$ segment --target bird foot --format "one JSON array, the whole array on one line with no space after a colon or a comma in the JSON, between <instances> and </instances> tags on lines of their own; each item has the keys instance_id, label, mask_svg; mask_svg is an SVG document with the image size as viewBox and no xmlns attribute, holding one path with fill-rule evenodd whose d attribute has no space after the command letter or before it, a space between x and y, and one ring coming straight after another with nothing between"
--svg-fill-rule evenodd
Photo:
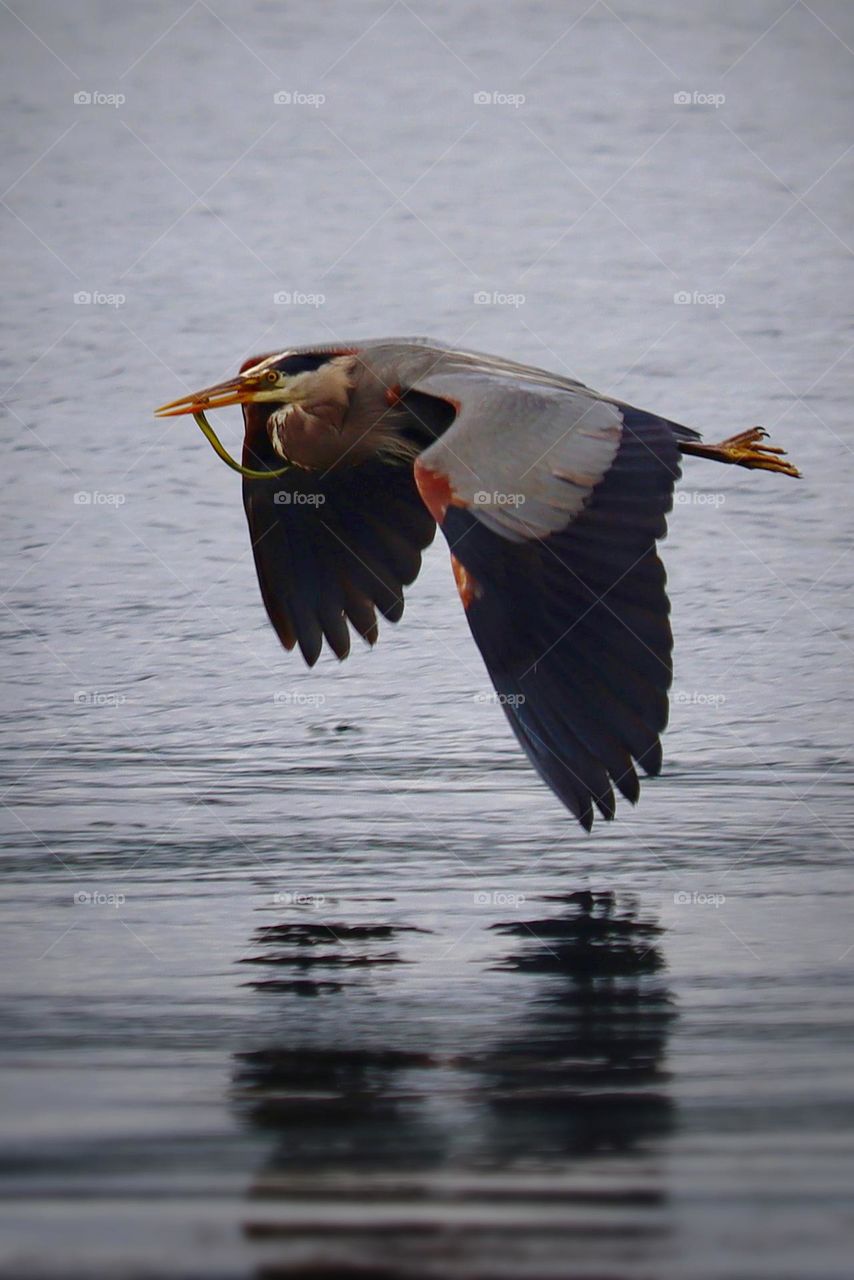
<instances>
[{"instance_id":1,"label":"bird foot","mask_svg":"<svg viewBox=\"0 0 854 1280\"><path fill-rule=\"evenodd\" d=\"M682 452L728 464L741 466L750 469L762 469L800 478L801 473L794 465L784 460L785 450L777 446L760 443L768 438L768 433L757 425L716 444L681 442L680 447Z\"/></svg>"}]
</instances>

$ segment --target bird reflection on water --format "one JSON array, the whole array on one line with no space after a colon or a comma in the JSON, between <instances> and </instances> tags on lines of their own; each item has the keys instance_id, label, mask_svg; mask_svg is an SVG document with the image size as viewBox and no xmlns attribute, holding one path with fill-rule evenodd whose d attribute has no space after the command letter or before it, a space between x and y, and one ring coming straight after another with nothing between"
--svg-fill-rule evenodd
<instances>
[{"instance_id":1,"label":"bird reflection on water","mask_svg":"<svg viewBox=\"0 0 854 1280\"><path fill-rule=\"evenodd\" d=\"M270 1136L270 1151L254 1182L248 1235L284 1251L276 1265L288 1266L289 1250L339 1268L376 1266L378 1257L395 1259L394 1270L375 1274L417 1275L428 1251L412 1257L412 1234L464 1232L470 1262L491 1274L507 1274L491 1256L510 1205L516 1215L514 1265L525 1271L524 1227L517 1218L530 1211L531 1256L547 1251L550 1228L556 1241L578 1227L579 1206L630 1206L630 1213L645 1213L662 1199L658 1189L620 1173L614 1186L604 1190L598 1175L585 1186L587 1169L642 1156L676 1123L665 1063L667 1036L675 1011L662 975L661 928L629 900L610 893L581 892L540 899L536 915L488 924L483 935L502 948L479 969L481 983L499 982L516 1015L496 1033L489 1016L472 1009L463 1048L447 1029L459 1011L433 1007L427 1041L415 1033L418 1011L400 1009L395 1035L366 1039L364 1025L349 1012L354 986L373 985L373 1000L383 1000L392 968L405 963L401 950L412 927L287 923L259 929L247 963L259 968L249 987L282 998L285 1016L270 1042L236 1055L234 1104L252 1131ZM334 1038L318 1042L315 1011L326 1002L337 1002ZM499 1217L488 1245L476 1243L484 1212ZM406 1223L388 1222L381 1209L392 1204L406 1213ZM558 1216L544 1224L535 1212L548 1203ZM361 1204L358 1227L342 1206ZM553 1274L541 1255L536 1274ZM465 1216L477 1204L475 1230Z\"/></svg>"},{"instance_id":2,"label":"bird reflection on water","mask_svg":"<svg viewBox=\"0 0 854 1280\"><path fill-rule=\"evenodd\" d=\"M657 924L639 918L633 903L619 907L614 894L581 892L550 900L562 903L558 916L495 925L500 934L519 940L521 947L502 966L516 972L549 978L518 1025L518 1034L492 1051L484 1068L490 1081L488 1096L496 1120L491 1145L498 1161L610 1150L627 1150L642 1139L665 1133L671 1125L672 1105L664 1090L668 1077L663 1064L667 1030L674 1015L669 995L655 976L665 965L656 941L662 931Z\"/></svg>"}]
</instances>

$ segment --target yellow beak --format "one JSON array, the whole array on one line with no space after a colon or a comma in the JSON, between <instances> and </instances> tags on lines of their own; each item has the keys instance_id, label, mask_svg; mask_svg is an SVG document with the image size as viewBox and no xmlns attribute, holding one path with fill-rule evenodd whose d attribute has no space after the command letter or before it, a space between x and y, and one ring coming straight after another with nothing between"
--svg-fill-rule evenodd
<instances>
[{"instance_id":1,"label":"yellow beak","mask_svg":"<svg viewBox=\"0 0 854 1280\"><path fill-rule=\"evenodd\" d=\"M231 457L206 419L204 411L252 401L253 393L259 384L257 379L238 376L163 405L154 411L159 418L191 414L216 453L231 468L246 478L264 480L281 476L290 469L290 463L276 470L255 470L244 466Z\"/></svg>"},{"instance_id":2,"label":"yellow beak","mask_svg":"<svg viewBox=\"0 0 854 1280\"><path fill-rule=\"evenodd\" d=\"M155 410L155 416L168 417L199 413L252 400L252 394L258 385L254 380L238 376L163 405Z\"/></svg>"}]
</instances>

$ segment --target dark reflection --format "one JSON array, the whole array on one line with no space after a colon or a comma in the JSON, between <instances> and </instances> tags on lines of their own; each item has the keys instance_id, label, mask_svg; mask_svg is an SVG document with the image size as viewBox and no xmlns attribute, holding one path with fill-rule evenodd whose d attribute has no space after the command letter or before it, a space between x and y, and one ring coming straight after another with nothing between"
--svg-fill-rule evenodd
<instances>
[{"instance_id":1,"label":"dark reflection","mask_svg":"<svg viewBox=\"0 0 854 1280\"><path fill-rule=\"evenodd\" d=\"M307 1172L322 1169L409 1166L416 1151L420 1164L432 1163L441 1156L441 1143L417 1114L408 1114L402 1094L402 1078L406 1072L431 1068L431 1055L391 1047L361 1048L348 1043L345 1031L340 1040L318 1047L305 1043L281 1043L241 1054L236 1078L240 1103L254 1124L280 1137L271 1162L276 1169ZM354 975L348 979L260 977L247 983L256 990L314 997L360 991L359 973L405 963L397 951L388 946L406 935L425 932L413 926L324 924L294 922L259 928L252 939L259 949L240 963L297 971ZM286 1040L299 1039L289 1027Z\"/></svg>"},{"instance_id":2,"label":"dark reflection","mask_svg":"<svg viewBox=\"0 0 854 1280\"><path fill-rule=\"evenodd\" d=\"M641 1140L666 1133L672 1122L672 1103L663 1090L668 1078L663 1063L668 1027L674 1015L671 998L657 975L665 965L656 941L663 931L653 922L639 918L635 903L619 904L614 894L581 892L549 900L562 905L559 915L493 925L500 934L519 940L519 947L501 967L545 978L510 1038L503 1041L482 1064L492 1118L489 1147L498 1164L536 1152L539 1157L629 1149Z\"/></svg>"},{"instance_id":3,"label":"dark reflection","mask_svg":"<svg viewBox=\"0 0 854 1280\"><path fill-rule=\"evenodd\" d=\"M402 1168L432 1166L443 1156L443 1143L435 1128L409 1107L402 1084L405 1074L432 1066L430 1056L398 1050L350 1050L346 1048L305 1049L281 1047L243 1054L239 1076L242 1104L247 1107L252 1123L280 1137L270 1165L280 1171L308 1173Z\"/></svg>"},{"instance_id":4,"label":"dark reflection","mask_svg":"<svg viewBox=\"0 0 854 1280\"><path fill-rule=\"evenodd\" d=\"M487 1008L446 1010L445 1023L465 1021L466 1049L448 1049L441 1006L428 1012L436 1027L425 1038L422 1022L403 1006L398 1011L381 971L404 962L398 944L421 931L411 926L286 923L260 928L253 937L257 949L241 962L261 970L248 984L257 991L282 996L286 1021L279 1041L237 1055L236 1102L251 1124L278 1138L270 1163L278 1169L429 1167L444 1160L452 1167L505 1168L520 1159L546 1161L593 1152L628 1149L667 1130L673 1120L663 1059L673 1003L661 978L660 927L640 916L635 903L608 893L583 892L543 899L537 916L492 924L489 931L506 941L507 951L481 975L500 974L513 1015L511 1030L497 1036ZM330 1017L326 1027L304 1019L289 997L319 998ZM394 1016L371 1028L371 1002L390 1003ZM456 1128L442 1123L441 1112L451 1098L456 1109Z\"/></svg>"},{"instance_id":5,"label":"dark reflection","mask_svg":"<svg viewBox=\"0 0 854 1280\"><path fill-rule=\"evenodd\" d=\"M450 1222L490 1220L490 1229L466 1234L466 1253L478 1276L506 1261L503 1234L508 1205L531 1226L514 1226L519 1276L531 1274L525 1258L564 1255L567 1231L585 1230L591 1204L609 1215L608 1239L658 1233L659 1187L644 1173L627 1180L625 1168L606 1189L601 1180L565 1179L582 1159L643 1151L675 1122L663 1058L674 1009L662 976L661 929L626 898L585 892L540 899L536 913L492 924L482 922L486 951L459 972L459 984L429 986L423 999L417 978L425 932L410 927L290 923L259 929L246 963L259 969L249 985L264 996L273 1024L262 1044L236 1056L234 1103L252 1131L272 1140L253 1184L246 1233L277 1258L258 1275L326 1275L353 1275L417 1276L425 1259L440 1264Z\"/></svg>"},{"instance_id":6,"label":"dark reflection","mask_svg":"<svg viewBox=\"0 0 854 1280\"><path fill-rule=\"evenodd\" d=\"M263 927L257 930L253 940L262 950L240 960L242 964L273 966L304 972L314 969L329 970L348 970L405 963L396 951L384 951L372 946L351 944L369 944L392 941L397 934L422 932L413 926L321 924L296 922ZM288 991L300 995L319 995L343 990L343 983L305 979L285 979L264 977L247 983L255 989Z\"/></svg>"}]
</instances>

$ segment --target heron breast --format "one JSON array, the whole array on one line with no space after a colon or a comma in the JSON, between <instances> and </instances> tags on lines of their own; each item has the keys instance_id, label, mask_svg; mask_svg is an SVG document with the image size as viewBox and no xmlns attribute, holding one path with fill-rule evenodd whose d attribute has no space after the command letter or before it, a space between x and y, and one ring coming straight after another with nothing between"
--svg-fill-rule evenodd
<instances>
[{"instance_id":1,"label":"heron breast","mask_svg":"<svg viewBox=\"0 0 854 1280\"><path fill-rule=\"evenodd\" d=\"M300 405L288 405L270 415L267 425L268 436L275 452L284 459L309 469L326 469L340 459L345 448L342 442L340 428L340 407L322 405L307 407Z\"/></svg>"}]
</instances>

